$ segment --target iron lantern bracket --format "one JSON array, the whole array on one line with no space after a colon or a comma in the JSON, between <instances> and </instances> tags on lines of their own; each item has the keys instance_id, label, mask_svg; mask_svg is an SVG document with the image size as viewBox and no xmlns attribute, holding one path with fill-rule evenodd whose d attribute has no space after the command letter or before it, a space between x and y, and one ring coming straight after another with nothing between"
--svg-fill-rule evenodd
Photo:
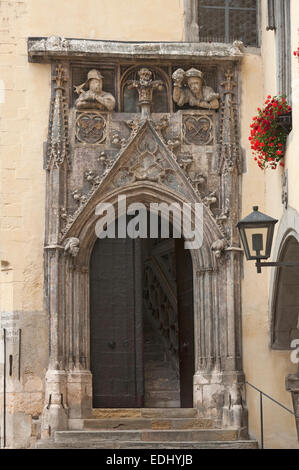
<instances>
[{"instance_id":1,"label":"iron lantern bracket","mask_svg":"<svg viewBox=\"0 0 299 470\"><path fill-rule=\"evenodd\" d=\"M299 267L299 262L262 262L258 260L257 259L256 265L258 274L259 273L263 272L260 270L264 267L292 267L294 268Z\"/></svg>"}]
</instances>

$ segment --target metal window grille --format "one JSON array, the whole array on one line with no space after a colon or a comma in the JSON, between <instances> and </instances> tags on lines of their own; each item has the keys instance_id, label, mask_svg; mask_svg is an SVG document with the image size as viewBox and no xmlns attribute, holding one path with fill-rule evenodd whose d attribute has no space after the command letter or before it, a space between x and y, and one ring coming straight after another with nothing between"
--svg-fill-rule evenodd
<instances>
[{"instance_id":1,"label":"metal window grille","mask_svg":"<svg viewBox=\"0 0 299 470\"><path fill-rule=\"evenodd\" d=\"M203 42L222 42L229 43L240 39L245 45L256 46L258 42L257 27L257 0L198 0L199 19L198 23L199 27L199 40Z\"/></svg>"}]
</instances>

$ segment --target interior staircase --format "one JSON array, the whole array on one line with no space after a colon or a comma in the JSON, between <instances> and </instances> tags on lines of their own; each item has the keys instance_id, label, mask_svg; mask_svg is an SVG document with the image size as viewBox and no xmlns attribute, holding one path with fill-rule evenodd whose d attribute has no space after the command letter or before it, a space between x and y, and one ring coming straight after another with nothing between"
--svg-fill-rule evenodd
<instances>
[{"instance_id":1,"label":"interior staircase","mask_svg":"<svg viewBox=\"0 0 299 470\"><path fill-rule=\"evenodd\" d=\"M55 432L51 440L36 442L35 449L62 449L66 448L75 449L258 449L257 441L239 439L238 431L234 429L217 429L213 428L211 420L198 418L196 409L176 409L172 408L156 409L145 408L141 409L97 409L93 411L93 418L82 420L80 429Z\"/></svg>"},{"instance_id":2,"label":"interior staircase","mask_svg":"<svg viewBox=\"0 0 299 470\"><path fill-rule=\"evenodd\" d=\"M154 329L147 315L145 315L144 332L144 383L145 395L144 404L146 408L180 408L180 389L179 376L169 356L166 352L165 347L159 335Z\"/></svg>"}]
</instances>

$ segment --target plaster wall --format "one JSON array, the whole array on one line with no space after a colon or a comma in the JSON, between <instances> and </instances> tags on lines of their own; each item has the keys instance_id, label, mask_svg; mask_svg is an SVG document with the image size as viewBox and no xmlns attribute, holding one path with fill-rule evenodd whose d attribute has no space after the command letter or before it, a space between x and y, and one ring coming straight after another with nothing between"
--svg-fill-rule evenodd
<instances>
[{"instance_id":1,"label":"plaster wall","mask_svg":"<svg viewBox=\"0 0 299 470\"><path fill-rule=\"evenodd\" d=\"M271 170L261 171L254 161L248 140L252 117L256 115L258 107L262 107L268 95L274 96L278 93L276 79L276 65L275 31L266 31L267 7L267 0L261 0L262 40L261 55L246 55L243 65L242 84L242 145L246 153L247 171L243 178L242 211L243 217L252 212L252 205L259 205L260 211L281 220L283 214L282 193L282 177L284 169L280 167L275 171ZM243 316L243 343L244 369L247 381L259 388L289 408L293 409L291 394L285 390L285 379L287 375L296 372L296 365L292 364L289 351L273 351L270 345L270 292L272 268L266 268L258 275L254 263L244 260L244 276L242 284ZM298 448L295 418L268 400L264 398L264 422L265 448ZM299 142L298 123L299 101L293 93L294 125L293 130L289 137L285 163L289 173L289 202L292 207L299 209L298 175L297 149ZM249 411L249 429L252 437L260 438L260 425L259 394L247 386L247 399ZM297 28L299 16L298 2L292 0L291 20L292 24L292 51L297 47L298 41ZM297 88L299 65L293 62L293 83Z\"/></svg>"},{"instance_id":2,"label":"plaster wall","mask_svg":"<svg viewBox=\"0 0 299 470\"><path fill-rule=\"evenodd\" d=\"M51 84L50 65L29 64L27 54L27 37L32 36L44 36L59 35L65 37L128 41L181 41L183 36L183 0L103 0L73 1L34 0L12 1L2 0L0 4L0 200L0 315L1 339L6 327L7 347L7 357L13 355L13 371L7 382L7 413L6 446L26 447L35 439L39 426L39 417L43 408L44 378L48 363L48 320L44 307L43 259L45 188L45 173L43 169L43 146L47 136ZM3 404L3 341L1 341L0 366L0 412ZM21 376L18 380L19 342L19 329L21 329ZM3 438L2 418L0 427Z\"/></svg>"},{"instance_id":3,"label":"plaster wall","mask_svg":"<svg viewBox=\"0 0 299 470\"><path fill-rule=\"evenodd\" d=\"M28 63L26 42L28 36L50 36L54 34L72 38L130 41L183 41L184 0L89 0L85 3L78 0L35 0L13 1L2 0L0 4L0 153L0 278L1 284L0 297L1 329L6 328L11 336L7 341L7 353L14 356L13 375L7 382L8 406L7 444L16 447L28 446L38 430L38 419L43 407L44 378L48 357L48 323L43 300L43 262L45 175L43 168L43 144L47 137L48 118L50 97L50 66ZM262 211L280 219L284 210L281 201L281 183L282 169L264 174L252 160L248 137L251 119L268 94L276 94L275 63L275 33L266 31L266 0L262 0L262 51L246 52L242 68L242 98L241 119L242 141L247 167L243 180L243 216L251 212L253 204L259 204ZM290 360L290 353L270 350L270 325L269 296L271 277L270 270L258 275L253 264L244 262L243 297L243 339L244 367L247 380L292 409L291 396L285 389L285 376L297 370ZM298 448L294 419L272 404L265 402L265 447ZM293 113L294 128L289 140L286 163L289 173L289 191L290 205L299 211L299 198L297 153L299 134L297 130L299 107L298 63L293 59ZM259 396L248 388L249 423L252 436L259 437ZM297 48L299 11L296 0L292 0L292 49ZM18 380L18 332L22 328L21 381ZM0 372L3 368L3 349L0 358Z\"/></svg>"}]
</instances>

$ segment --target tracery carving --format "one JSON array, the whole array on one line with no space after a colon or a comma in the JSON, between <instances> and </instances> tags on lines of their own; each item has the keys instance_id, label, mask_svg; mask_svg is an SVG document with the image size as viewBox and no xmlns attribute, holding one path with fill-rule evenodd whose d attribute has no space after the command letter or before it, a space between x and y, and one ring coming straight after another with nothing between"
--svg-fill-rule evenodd
<instances>
[{"instance_id":1,"label":"tracery carving","mask_svg":"<svg viewBox=\"0 0 299 470\"><path fill-rule=\"evenodd\" d=\"M104 115L97 113L86 112L84 113L80 113L77 115L75 133L76 131L76 137L79 142L83 142L92 144L101 143L105 141L106 137L106 119Z\"/></svg>"},{"instance_id":2,"label":"tracery carving","mask_svg":"<svg viewBox=\"0 0 299 470\"><path fill-rule=\"evenodd\" d=\"M183 127L184 137L186 144L205 145L214 145L214 127L212 119L207 115L194 116L192 115L190 116L184 116Z\"/></svg>"},{"instance_id":3,"label":"tracery carving","mask_svg":"<svg viewBox=\"0 0 299 470\"><path fill-rule=\"evenodd\" d=\"M113 184L117 187L138 181L151 181L161 183L167 182L171 173L174 173L160 153L158 144L151 136L147 135L146 139L139 141L136 147L137 153L134 152L132 157L129 161L127 166L123 168L121 173L114 178Z\"/></svg>"}]
</instances>

